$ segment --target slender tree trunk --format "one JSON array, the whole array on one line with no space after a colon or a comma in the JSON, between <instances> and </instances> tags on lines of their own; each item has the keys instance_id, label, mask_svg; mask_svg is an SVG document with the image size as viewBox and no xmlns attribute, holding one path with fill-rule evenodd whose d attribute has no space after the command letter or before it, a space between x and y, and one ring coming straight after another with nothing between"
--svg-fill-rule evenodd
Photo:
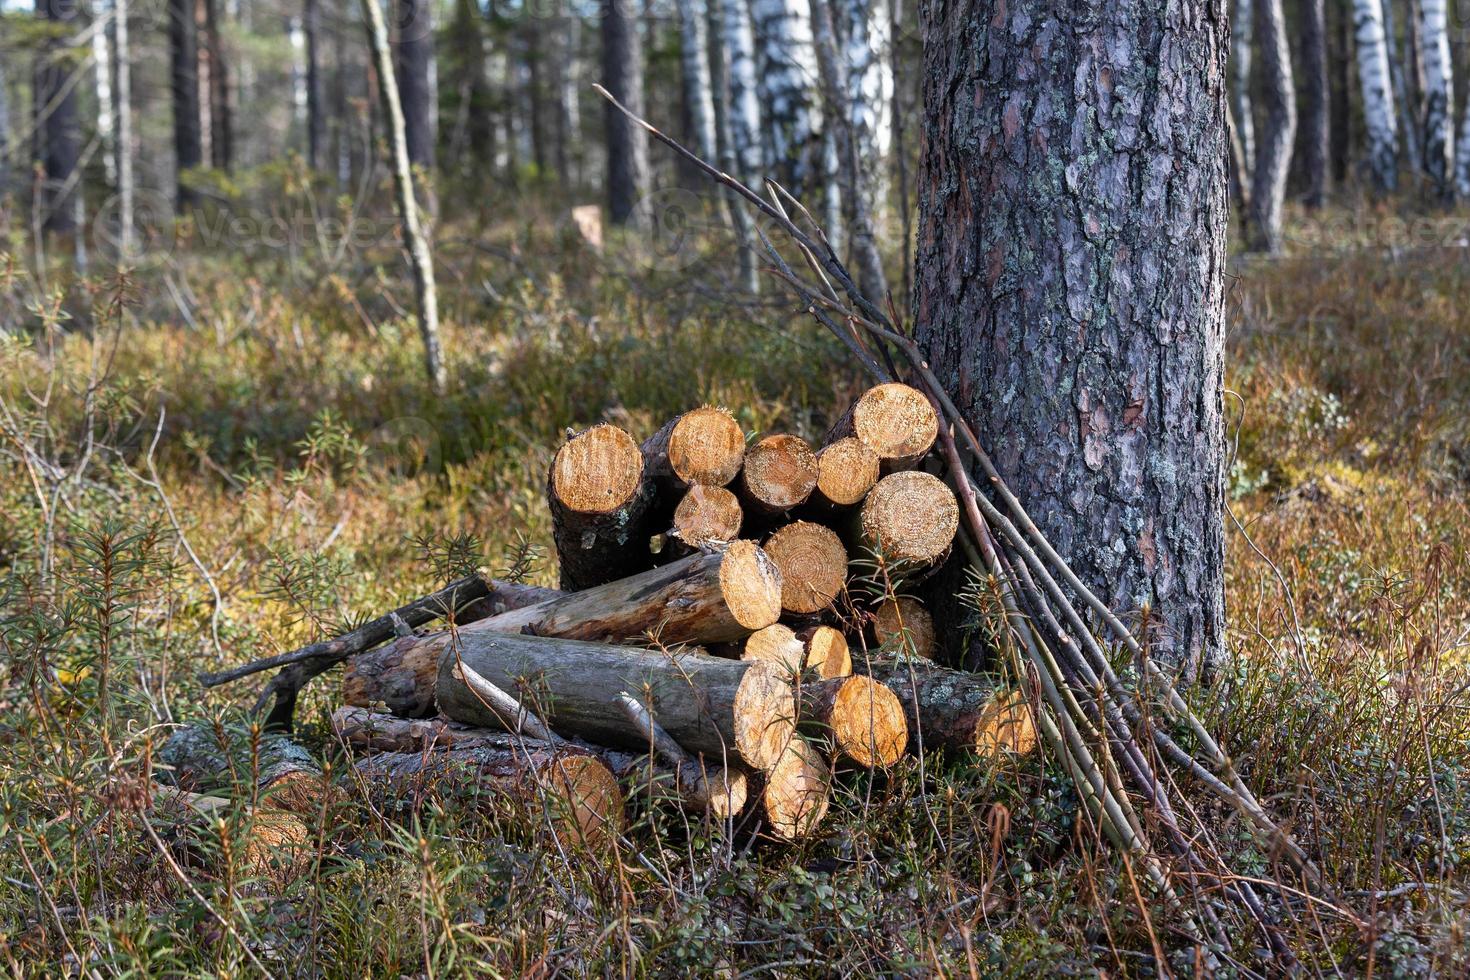
<instances>
[{"instance_id":1,"label":"slender tree trunk","mask_svg":"<svg viewBox=\"0 0 1470 980\"><path fill-rule=\"evenodd\" d=\"M1453 128L1453 95L1454 87L1447 26L1447 0L1421 0L1420 35L1424 69L1425 116L1424 121L1424 159L1426 171L1442 198L1453 196L1454 139Z\"/></svg>"},{"instance_id":2,"label":"slender tree trunk","mask_svg":"<svg viewBox=\"0 0 1470 980\"><path fill-rule=\"evenodd\" d=\"M874 158L877 153L873 130L865 117L867 110L860 106L861 94L853 93L845 84L844 72L839 62L830 0L812 0L812 17L816 50L823 92L828 108L828 129L834 137L842 194L843 214L862 292L875 306L883 303L888 290L876 242L872 219Z\"/></svg>"},{"instance_id":3,"label":"slender tree trunk","mask_svg":"<svg viewBox=\"0 0 1470 980\"><path fill-rule=\"evenodd\" d=\"M398 32L396 55L397 89L402 108L409 163L431 172L435 164L435 124L437 111L432 95L432 78L434 55L432 7L430 0L398 0Z\"/></svg>"},{"instance_id":4,"label":"slender tree trunk","mask_svg":"<svg viewBox=\"0 0 1470 980\"><path fill-rule=\"evenodd\" d=\"M1302 133L1303 165L1306 181L1304 202L1308 208L1319 208L1324 201L1328 182L1327 168L1330 151L1329 121L1330 107L1326 38L1325 0L1302 0L1301 39L1302 83Z\"/></svg>"},{"instance_id":5,"label":"slender tree trunk","mask_svg":"<svg viewBox=\"0 0 1470 980\"><path fill-rule=\"evenodd\" d=\"M577 40L580 34L580 19L572 12L564 12L559 17L552 46L553 101L553 164L556 170L558 184L564 189L571 186L573 149L577 143L578 97L580 89L577 72Z\"/></svg>"},{"instance_id":6,"label":"slender tree trunk","mask_svg":"<svg viewBox=\"0 0 1470 980\"><path fill-rule=\"evenodd\" d=\"M731 147L735 168L731 172L747 183L761 173L763 165L762 142L762 118L757 81L754 34L747 0L718 0L722 5L722 35L728 55L729 112Z\"/></svg>"},{"instance_id":7,"label":"slender tree trunk","mask_svg":"<svg viewBox=\"0 0 1470 980\"><path fill-rule=\"evenodd\" d=\"M77 86L71 76L77 68L68 56L69 48L65 39L47 40L42 56L44 60L37 79L38 103L42 114L39 134L44 145L40 157L44 173L45 230L62 234L71 234L77 230L77 209L80 202L77 171L80 153ZM78 18L78 6L65 0L39 0L37 8L42 17L53 24L75 30Z\"/></svg>"},{"instance_id":8,"label":"slender tree trunk","mask_svg":"<svg viewBox=\"0 0 1470 980\"><path fill-rule=\"evenodd\" d=\"M129 31L129 0L114 0L114 22L112 26L116 117L117 197L118 246L122 256L132 256L134 248L134 197L135 193L131 61L131 47Z\"/></svg>"},{"instance_id":9,"label":"slender tree trunk","mask_svg":"<svg viewBox=\"0 0 1470 980\"><path fill-rule=\"evenodd\" d=\"M431 388L436 393L442 393L446 386L446 373L440 344L436 288L430 250L422 225L413 185L412 164L409 157L406 125L399 99L399 87L396 79L387 27L378 0L360 0L374 60L380 97L386 119L396 195L403 229L404 247L408 255L414 280L417 305L417 317L424 349L426 371Z\"/></svg>"},{"instance_id":10,"label":"slender tree trunk","mask_svg":"<svg viewBox=\"0 0 1470 980\"><path fill-rule=\"evenodd\" d=\"M12 148L10 111L9 104L9 84L4 64L0 62L0 214L4 214L8 220L7 200L10 189L10 164Z\"/></svg>"},{"instance_id":11,"label":"slender tree trunk","mask_svg":"<svg viewBox=\"0 0 1470 980\"><path fill-rule=\"evenodd\" d=\"M1394 0L1381 0L1385 45L1392 91L1392 103L1399 114L1398 127L1402 135L1402 146L1410 172L1417 175L1423 170L1422 142L1410 90L1404 77L1405 47L1400 45L1398 32L1395 25ZM1408 32L1408 42L1412 42L1413 30Z\"/></svg>"},{"instance_id":12,"label":"slender tree trunk","mask_svg":"<svg viewBox=\"0 0 1470 980\"><path fill-rule=\"evenodd\" d=\"M196 204L197 194L189 182L189 172L199 167L203 161L200 115L198 64L198 42L194 0L169 0L172 104L176 177L176 207L184 211Z\"/></svg>"},{"instance_id":13,"label":"slender tree trunk","mask_svg":"<svg viewBox=\"0 0 1470 980\"><path fill-rule=\"evenodd\" d=\"M211 129L210 139L211 165L220 171L229 171L233 164L233 102L228 65L224 50L218 0L204 0Z\"/></svg>"},{"instance_id":14,"label":"slender tree trunk","mask_svg":"<svg viewBox=\"0 0 1470 980\"><path fill-rule=\"evenodd\" d=\"M1397 189L1398 129L1381 0L1353 0L1358 69L1368 141L1368 163L1374 186L1381 193Z\"/></svg>"},{"instance_id":15,"label":"slender tree trunk","mask_svg":"<svg viewBox=\"0 0 1470 980\"><path fill-rule=\"evenodd\" d=\"M1252 248L1274 254L1279 253L1282 245L1282 213L1297 123L1294 82L1282 0L1254 0L1257 30L1260 46L1265 114L1263 134L1258 150L1251 197L1252 225Z\"/></svg>"},{"instance_id":16,"label":"slender tree trunk","mask_svg":"<svg viewBox=\"0 0 1470 980\"><path fill-rule=\"evenodd\" d=\"M728 173L736 174L744 181L749 181L749 175L741 173L734 148L728 54L725 42L725 8L729 6L743 6L742 0L707 0L706 9L708 20L708 61L710 68L712 101L717 141L718 165ZM725 196L732 229L738 252L739 285L748 293L755 294L759 292L759 274L755 259L752 225L747 206L734 192L726 190ZM752 136L758 131L758 119L750 131Z\"/></svg>"},{"instance_id":17,"label":"slender tree trunk","mask_svg":"<svg viewBox=\"0 0 1470 980\"><path fill-rule=\"evenodd\" d=\"M864 180L874 197L870 209L876 220L886 196L886 160L892 148L892 103L895 97L894 78L888 51L893 44L887 6L882 0L831 0L835 25L846 73L846 112L861 166L868 172Z\"/></svg>"},{"instance_id":18,"label":"slender tree trunk","mask_svg":"<svg viewBox=\"0 0 1470 980\"><path fill-rule=\"evenodd\" d=\"M95 129L102 148L104 175L107 187L115 190L117 178L117 145L116 114L111 21L106 30L94 30L91 41L94 75L94 89L96 102ZM109 11L104 9L98 13L104 18Z\"/></svg>"},{"instance_id":19,"label":"slender tree trunk","mask_svg":"<svg viewBox=\"0 0 1470 980\"><path fill-rule=\"evenodd\" d=\"M320 0L305 0L304 21L306 56L306 86L308 163L313 170L320 170L324 167L327 138L326 134L325 97L321 66L321 23Z\"/></svg>"},{"instance_id":20,"label":"slender tree trunk","mask_svg":"<svg viewBox=\"0 0 1470 980\"><path fill-rule=\"evenodd\" d=\"M1235 16L1232 22L1232 55L1233 59L1232 96L1233 117L1247 175L1255 173L1255 151L1254 111L1251 89L1253 58L1253 43L1255 20L1252 0L1236 0Z\"/></svg>"},{"instance_id":21,"label":"slender tree trunk","mask_svg":"<svg viewBox=\"0 0 1470 980\"><path fill-rule=\"evenodd\" d=\"M647 135L641 128L635 126L612 105L604 108L605 134L607 149L607 189L610 219L614 225L627 225L634 219L635 206L647 195L649 178ZM634 114L643 116L643 68L636 10L629 7L631 0L602 0L602 55L604 84L608 91Z\"/></svg>"},{"instance_id":22,"label":"slender tree trunk","mask_svg":"<svg viewBox=\"0 0 1470 980\"><path fill-rule=\"evenodd\" d=\"M550 168L550 158L545 91L544 62L545 55L541 37L541 25L533 21L523 29L527 99L532 156L538 179L544 180Z\"/></svg>"},{"instance_id":23,"label":"slender tree trunk","mask_svg":"<svg viewBox=\"0 0 1470 980\"><path fill-rule=\"evenodd\" d=\"M1470 98L1467 98L1463 113L1459 137L1456 150L1455 181L1457 192L1461 198L1470 198Z\"/></svg>"},{"instance_id":24,"label":"slender tree trunk","mask_svg":"<svg viewBox=\"0 0 1470 980\"><path fill-rule=\"evenodd\" d=\"M917 338L1032 518L1083 579L1118 610L1147 610L1146 636L1155 654L1193 673L1216 662L1224 644L1222 367L1224 326L1226 27L1214 1L1187 0L1164 6L1141 0L1097 0L1069 5L1013 0L1003 8L976 0L934 0L924 8L925 137L920 173Z\"/></svg>"},{"instance_id":25,"label":"slender tree trunk","mask_svg":"<svg viewBox=\"0 0 1470 980\"><path fill-rule=\"evenodd\" d=\"M705 0L678 0L681 66L684 94L690 125L690 146L705 160L716 159L717 148L707 27L708 17Z\"/></svg>"},{"instance_id":26,"label":"slender tree trunk","mask_svg":"<svg viewBox=\"0 0 1470 980\"><path fill-rule=\"evenodd\" d=\"M799 198L818 190L821 169L821 116L815 94L817 68L807 0L751 0L751 11L759 56L757 84L761 103L764 108L766 164L771 173Z\"/></svg>"},{"instance_id":27,"label":"slender tree trunk","mask_svg":"<svg viewBox=\"0 0 1470 980\"><path fill-rule=\"evenodd\" d=\"M1332 43L1330 53L1331 77L1330 139L1333 183L1340 186L1346 182L1349 174L1349 161L1352 156L1352 115L1353 15L1345 4L1333 3L1329 9Z\"/></svg>"}]
</instances>

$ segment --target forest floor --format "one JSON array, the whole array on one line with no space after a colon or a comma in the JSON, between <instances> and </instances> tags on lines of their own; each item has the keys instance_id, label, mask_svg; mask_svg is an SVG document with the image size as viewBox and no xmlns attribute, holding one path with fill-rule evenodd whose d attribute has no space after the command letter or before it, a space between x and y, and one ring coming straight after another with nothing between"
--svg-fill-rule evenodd
<instances>
[{"instance_id":1,"label":"forest floor","mask_svg":"<svg viewBox=\"0 0 1470 980\"><path fill-rule=\"evenodd\" d=\"M0 338L0 647L8 669L0 701L0 951L17 973L269 974L343 977L456 974L830 975L851 972L1036 976L1041 973L1153 974L1160 949L1179 973L1194 969L1174 912L1135 884L1129 865L1085 832L1068 781L1040 759L994 765L913 761L846 784L820 837L793 847L769 846L645 807L614 854L578 855L548 846L542 827L520 815L444 806L410 828L382 821L353 793L322 805L319 852L307 870L245 879L239 869L241 818L210 829L224 860L181 862L139 822L143 763L170 723L206 717L239 726L258 685L201 690L196 672L295 647L423 593L468 565L553 583L543 476L563 429L607 417L638 433L701 401L730 406L748 431L786 430L815 438L862 382L841 351L771 286L757 302L731 301L729 250L695 241L651 253L615 242L600 256L579 245L569 221L528 211L508 220L438 230L451 391L429 395L392 236L339 252L308 235L212 241L204 222L127 277L82 278L0 257L0 322L28 327ZM1343 217L1294 224L1291 257L1232 266L1226 405L1232 449L1228 551L1231 667L1197 699L1251 785L1321 863L1330 899L1273 891L1288 940L1313 971L1414 976L1470 973L1470 304L1466 248ZM324 725L338 688L334 673L310 686L297 715L306 745L343 767ZM1283 870L1222 813L1216 843L1243 874L1276 879ZM1236 958L1254 960L1258 937L1240 928Z\"/></svg>"}]
</instances>

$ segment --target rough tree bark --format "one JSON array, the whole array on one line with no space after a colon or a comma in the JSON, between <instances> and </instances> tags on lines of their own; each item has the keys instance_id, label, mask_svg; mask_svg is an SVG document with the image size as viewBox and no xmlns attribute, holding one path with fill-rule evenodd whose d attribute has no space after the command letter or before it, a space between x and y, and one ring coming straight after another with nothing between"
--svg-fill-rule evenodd
<instances>
[{"instance_id":1,"label":"rough tree bark","mask_svg":"<svg viewBox=\"0 0 1470 980\"><path fill-rule=\"evenodd\" d=\"M197 27L193 0L168 0L171 62L171 80L176 181L176 206L180 211L192 207L198 198L188 180L188 173L201 165L203 157L200 118Z\"/></svg>"},{"instance_id":2,"label":"rough tree bark","mask_svg":"<svg viewBox=\"0 0 1470 980\"><path fill-rule=\"evenodd\" d=\"M436 146L435 125L437 114L433 98L432 78L434 61L433 7L429 0L397 0L398 31L395 55L398 93L404 122L408 159L411 164L429 170L434 167Z\"/></svg>"},{"instance_id":3,"label":"rough tree bark","mask_svg":"<svg viewBox=\"0 0 1470 980\"><path fill-rule=\"evenodd\" d=\"M210 130L209 139L211 166L217 170L230 171L234 157L233 130L233 103L228 64L221 35L221 22L218 0L203 0L205 39L205 56L208 69L208 86Z\"/></svg>"},{"instance_id":4,"label":"rough tree bark","mask_svg":"<svg viewBox=\"0 0 1470 980\"><path fill-rule=\"evenodd\" d=\"M1282 244L1282 213L1297 123L1294 82L1282 0L1255 0L1256 26L1260 42L1265 116L1262 137L1258 150L1251 197L1251 244L1253 249L1275 254L1280 252Z\"/></svg>"},{"instance_id":5,"label":"rough tree bark","mask_svg":"<svg viewBox=\"0 0 1470 980\"><path fill-rule=\"evenodd\" d=\"M65 35L47 39L42 57L43 62L37 76L37 103L41 114L39 136L42 144L40 156L45 178L45 227L47 231L71 235L77 228L76 218L81 199L76 186L80 146L77 89L71 77L79 63L71 57L69 43ZM37 12L59 30L70 33L76 28L80 8L67 0L38 0Z\"/></svg>"},{"instance_id":6,"label":"rough tree bark","mask_svg":"<svg viewBox=\"0 0 1470 980\"><path fill-rule=\"evenodd\" d=\"M603 108L607 157L607 190L610 221L616 225L626 225L634 220L636 205L647 195L649 176L647 135L609 103ZM641 117L643 113L643 67L636 12L631 0L602 0L602 59L604 87L631 112Z\"/></svg>"},{"instance_id":7,"label":"rough tree bark","mask_svg":"<svg viewBox=\"0 0 1470 980\"><path fill-rule=\"evenodd\" d=\"M1354 0L1354 18L1358 68L1364 116L1368 138L1368 164L1375 188L1380 192L1388 192L1397 188L1398 131L1381 0Z\"/></svg>"},{"instance_id":8,"label":"rough tree bark","mask_svg":"<svg viewBox=\"0 0 1470 980\"><path fill-rule=\"evenodd\" d=\"M307 159L312 170L323 170L326 148L326 119L325 98L321 68L321 23L320 0L305 0L303 26L305 35L306 63Z\"/></svg>"},{"instance_id":9,"label":"rough tree bark","mask_svg":"<svg viewBox=\"0 0 1470 980\"><path fill-rule=\"evenodd\" d=\"M1330 151L1330 104L1326 37L1325 0L1303 0L1301 12L1301 61L1303 80L1302 86L1301 141L1306 189L1302 199L1308 208L1320 207L1324 200L1328 184L1327 163Z\"/></svg>"},{"instance_id":10,"label":"rough tree bark","mask_svg":"<svg viewBox=\"0 0 1470 980\"><path fill-rule=\"evenodd\" d=\"M386 23L377 0L360 0L375 62L380 99L385 109L397 201L403 228L404 248L408 255L415 286L418 323L424 348L425 367L432 390L438 394L445 390L447 378L439 338L437 295L431 256L414 191L412 169L408 148L403 111L398 99L398 92Z\"/></svg>"},{"instance_id":11,"label":"rough tree bark","mask_svg":"<svg viewBox=\"0 0 1470 980\"><path fill-rule=\"evenodd\" d=\"M1421 0L1420 39L1424 72L1424 168L1442 197L1452 196L1454 138L1453 129L1453 95L1454 87L1447 26L1447 0Z\"/></svg>"},{"instance_id":12,"label":"rough tree bark","mask_svg":"<svg viewBox=\"0 0 1470 980\"><path fill-rule=\"evenodd\" d=\"M1215 662L1224 648L1222 396L1224 241L1228 216L1225 179L1225 26L1218 4L1189 0L1163 8L1138 0L1057 5L1025 0L999 8L972 0L937 0L925 8L925 146L921 159L917 316L919 342L1007 480L1044 533L1090 586L1121 612L1149 609L1147 639L1154 653L1192 674Z\"/></svg>"}]
</instances>

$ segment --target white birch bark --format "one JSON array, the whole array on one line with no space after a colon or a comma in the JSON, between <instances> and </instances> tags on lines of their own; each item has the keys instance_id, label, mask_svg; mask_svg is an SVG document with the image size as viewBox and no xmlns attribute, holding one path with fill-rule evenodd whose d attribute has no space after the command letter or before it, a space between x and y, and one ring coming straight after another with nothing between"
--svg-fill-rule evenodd
<instances>
[{"instance_id":1,"label":"white birch bark","mask_svg":"<svg viewBox=\"0 0 1470 980\"><path fill-rule=\"evenodd\" d=\"M1467 103L1464 109L1456 152L1455 181L1457 192L1461 198L1470 198L1470 98Z\"/></svg>"},{"instance_id":2,"label":"white birch bark","mask_svg":"<svg viewBox=\"0 0 1470 980\"><path fill-rule=\"evenodd\" d=\"M716 159L716 138L713 100L711 87L705 0L678 0L677 9L680 33L681 69L691 128L692 148L706 161Z\"/></svg>"},{"instance_id":3,"label":"white birch bark","mask_svg":"<svg viewBox=\"0 0 1470 980\"><path fill-rule=\"evenodd\" d=\"M96 29L91 38L96 98L96 131L101 140L105 179L108 187L115 187L117 178L116 136L110 31ZM108 13L104 7L100 15L105 17Z\"/></svg>"},{"instance_id":4,"label":"white birch bark","mask_svg":"<svg viewBox=\"0 0 1470 980\"><path fill-rule=\"evenodd\" d=\"M1381 0L1353 0L1353 9L1358 70L1369 146L1369 169L1375 185L1380 191L1390 191L1397 187L1398 131Z\"/></svg>"},{"instance_id":5,"label":"white birch bark","mask_svg":"<svg viewBox=\"0 0 1470 980\"><path fill-rule=\"evenodd\" d=\"M1232 101L1237 135L1240 143L1244 169L1242 180L1248 182L1255 171L1255 141L1253 108L1250 90L1253 55L1254 15L1252 0L1236 0L1235 16L1232 25Z\"/></svg>"},{"instance_id":6,"label":"white birch bark","mask_svg":"<svg viewBox=\"0 0 1470 980\"><path fill-rule=\"evenodd\" d=\"M798 197L811 188L821 171L822 147L817 135L821 127L820 103L815 99L817 69L808 0L751 0L751 10L760 60L757 82L765 115L766 166Z\"/></svg>"},{"instance_id":7,"label":"white birch bark","mask_svg":"<svg viewBox=\"0 0 1470 980\"><path fill-rule=\"evenodd\" d=\"M1424 168L1442 194L1450 193L1454 155L1453 121L1453 75L1447 27L1447 0L1421 0L1420 43L1424 72Z\"/></svg>"},{"instance_id":8,"label":"white birch bark","mask_svg":"<svg viewBox=\"0 0 1470 980\"><path fill-rule=\"evenodd\" d=\"M128 23L130 11L129 0L114 0L113 42L115 66L116 151L117 157L117 212L119 249L123 256L132 256L134 248L134 198L133 129L131 66L131 48Z\"/></svg>"},{"instance_id":9,"label":"white birch bark","mask_svg":"<svg viewBox=\"0 0 1470 980\"><path fill-rule=\"evenodd\" d=\"M1282 0L1255 0L1257 26L1261 49L1263 124L1251 194L1251 235L1253 248L1275 254L1282 249L1282 215L1297 123L1294 82Z\"/></svg>"},{"instance_id":10,"label":"white birch bark","mask_svg":"<svg viewBox=\"0 0 1470 980\"><path fill-rule=\"evenodd\" d=\"M761 172L763 164L762 145L762 122L756 72L754 35L749 6L745 0L723 0L723 39L728 55L729 123L732 155L736 166L735 176L748 182Z\"/></svg>"}]
</instances>

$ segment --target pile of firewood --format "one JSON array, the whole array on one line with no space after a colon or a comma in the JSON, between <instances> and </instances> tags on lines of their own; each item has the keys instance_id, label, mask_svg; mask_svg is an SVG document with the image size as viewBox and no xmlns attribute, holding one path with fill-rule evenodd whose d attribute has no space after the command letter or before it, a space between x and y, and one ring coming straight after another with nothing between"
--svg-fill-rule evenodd
<instances>
[{"instance_id":1,"label":"pile of firewood","mask_svg":"<svg viewBox=\"0 0 1470 980\"><path fill-rule=\"evenodd\" d=\"M561 825L589 835L622 825L625 793L650 789L688 809L721 819L750 819L772 837L791 840L813 833L827 810L835 772L892 765L906 752L1029 752L1037 741L1026 700L991 677L938 666L933 622L921 603L904 592L947 559L960 518L955 494L928 466L939 422L926 396L900 383L866 390L815 449L795 435L767 435L751 443L728 411L704 406L672 420L641 444L616 425L600 424L571 437L556 453L546 484L562 587L558 590L471 577L438 594L439 610L412 605L415 623L390 613L397 636L346 657L341 706L331 718L337 737L355 753L358 782L386 801L468 784L501 798L543 806L553 800ZM423 634L410 629L437 615L447 628Z\"/></svg>"}]
</instances>

